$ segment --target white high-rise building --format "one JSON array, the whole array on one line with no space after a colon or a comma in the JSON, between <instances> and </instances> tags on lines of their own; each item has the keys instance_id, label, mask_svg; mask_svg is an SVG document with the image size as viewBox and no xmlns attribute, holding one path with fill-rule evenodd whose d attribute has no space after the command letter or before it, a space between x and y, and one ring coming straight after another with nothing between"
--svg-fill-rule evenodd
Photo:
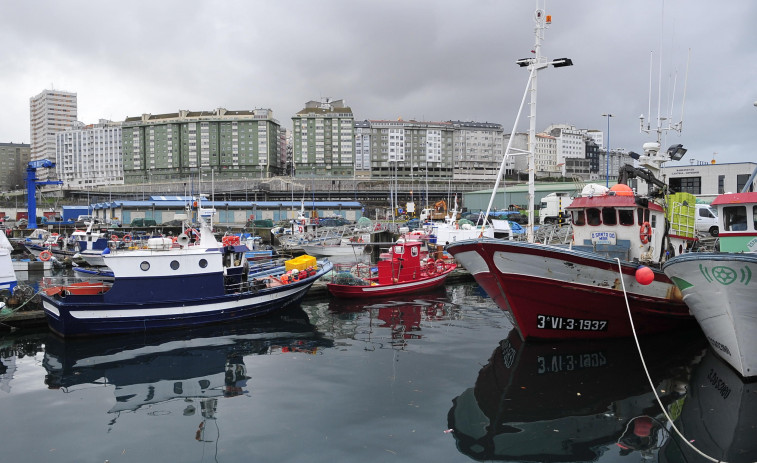
<instances>
[{"instance_id":1,"label":"white high-rise building","mask_svg":"<svg viewBox=\"0 0 757 463\"><path fill-rule=\"evenodd\" d=\"M120 122L113 122L101 119L98 124L86 125L77 121L73 126L62 132L56 133L56 151L55 160L59 177L65 188L86 188L114 184L124 184L124 178L122 152L122 131Z\"/></svg>"},{"instance_id":2,"label":"white high-rise building","mask_svg":"<svg viewBox=\"0 0 757 463\"><path fill-rule=\"evenodd\" d=\"M56 133L68 128L77 121L77 93L55 90L45 90L30 99L30 157L31 161L46 159L54 161L56 153ZM40 179L47 179L47 174L41 170L36 173Z\"/></svg>"}]
</instances>

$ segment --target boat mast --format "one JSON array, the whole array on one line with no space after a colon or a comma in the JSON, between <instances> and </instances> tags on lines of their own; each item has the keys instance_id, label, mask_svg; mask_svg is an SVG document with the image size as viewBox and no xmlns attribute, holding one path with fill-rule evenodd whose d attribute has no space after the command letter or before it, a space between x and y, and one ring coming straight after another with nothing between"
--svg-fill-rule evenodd
<instances>
[{"instance_id":1,"label":"boat mast","mask_svg":"<svg viewBox=\"0 0 757 463\"><path fill-rule=\"evenodd\" d=\"M537 91L537 73L551 65L555 67L572 66L572 60L568 58L560 58L550 61L541 55L541 43L544 37L544 32L551 23L551 16L546 14L543 8L539 8L539 0L537 0L534 16L535 28L535 43L532 52L535 56L518 60L516 63L522 67L526 67L530 72L525 94L521 103L501 165L487 211L487 218L492 206L500 180L503 175L504 170L526 97L530 92L529 139L528 162L529 179L528 183L529 187L528 192L529 199L527 237L528 242L534 242L534 210L535 184L536 113Z\"/></svg>"}]
</instances>

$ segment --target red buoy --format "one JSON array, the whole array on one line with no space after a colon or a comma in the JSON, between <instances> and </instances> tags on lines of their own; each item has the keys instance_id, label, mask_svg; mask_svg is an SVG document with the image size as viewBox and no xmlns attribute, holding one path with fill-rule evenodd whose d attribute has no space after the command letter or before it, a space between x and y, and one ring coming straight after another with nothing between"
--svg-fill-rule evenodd
<instances>
[{"instance_id":1,"label":"red buoy","mask_svg":"<svg viewBox=\"0 0 757 463\"><path fill-rule=\"evenodd\" d=\"M641 266L636 270L635 277L638 282L643 285L649 285L654 279L654 272L650 268L645 266Z\"/></svg>"}]
</instances>

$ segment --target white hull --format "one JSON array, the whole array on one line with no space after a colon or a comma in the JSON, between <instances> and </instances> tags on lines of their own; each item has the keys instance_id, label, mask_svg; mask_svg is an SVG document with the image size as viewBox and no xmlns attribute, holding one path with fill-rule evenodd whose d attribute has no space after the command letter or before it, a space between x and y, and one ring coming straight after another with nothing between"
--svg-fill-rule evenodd
<instances>
[{"instance_id":1,"label":"white hull","mask_svg":"<svg viewBox=\"0 0 757 463\"><path fill-rule=\"evenodd\" d=\"M757 297L757 254L703 253L692 253L679 256L666 263L663 269L679 288L683 295L683 299L698 322L712 347L718 354L744 377L757 376L757 306L754 301Z\"/></svg>"},{"instance_id":2,"label":"white hull","mask_svg":"<svg viewBox=\"0 0 757 463\"><path fill-rule=\"evenodd\" d=\"M355 246L351 245L325 245L321 246L317 245L303 245L302 249L306 254L317 257L357 256L359 256L363 254L365 250L365 245L359 245Z\"/></svg>"},{"instance_id":3,"label":"white hull","mask_svg":"<svg viewBox=\"0 0 757 463\"><path fill-rule=\"evenodd\" d=\"M106 265L101 251L91 250L86 250L88 251L83 251L78 254L82 259L86 261L88 265L97 267Z\"/></svg>"}]
</instances>

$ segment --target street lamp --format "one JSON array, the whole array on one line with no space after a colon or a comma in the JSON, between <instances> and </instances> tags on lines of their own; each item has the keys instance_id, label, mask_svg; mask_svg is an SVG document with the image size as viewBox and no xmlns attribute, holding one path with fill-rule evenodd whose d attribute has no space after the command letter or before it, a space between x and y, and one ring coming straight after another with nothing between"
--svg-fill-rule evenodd
<instances>
[{"instance_id":1,"label":"street lamp","mask_svg":"<svg viewBox=\"0 0 757 463\"><path fill-rule=\"evenodd\" d=\"M607 117L607 128L606 157L606 187L610 188L609 187L609 173L610 151L610 118L615 116L611 114L607 113L608 114L602 114L602 117Z\"/></svg>"}]
</instances>

